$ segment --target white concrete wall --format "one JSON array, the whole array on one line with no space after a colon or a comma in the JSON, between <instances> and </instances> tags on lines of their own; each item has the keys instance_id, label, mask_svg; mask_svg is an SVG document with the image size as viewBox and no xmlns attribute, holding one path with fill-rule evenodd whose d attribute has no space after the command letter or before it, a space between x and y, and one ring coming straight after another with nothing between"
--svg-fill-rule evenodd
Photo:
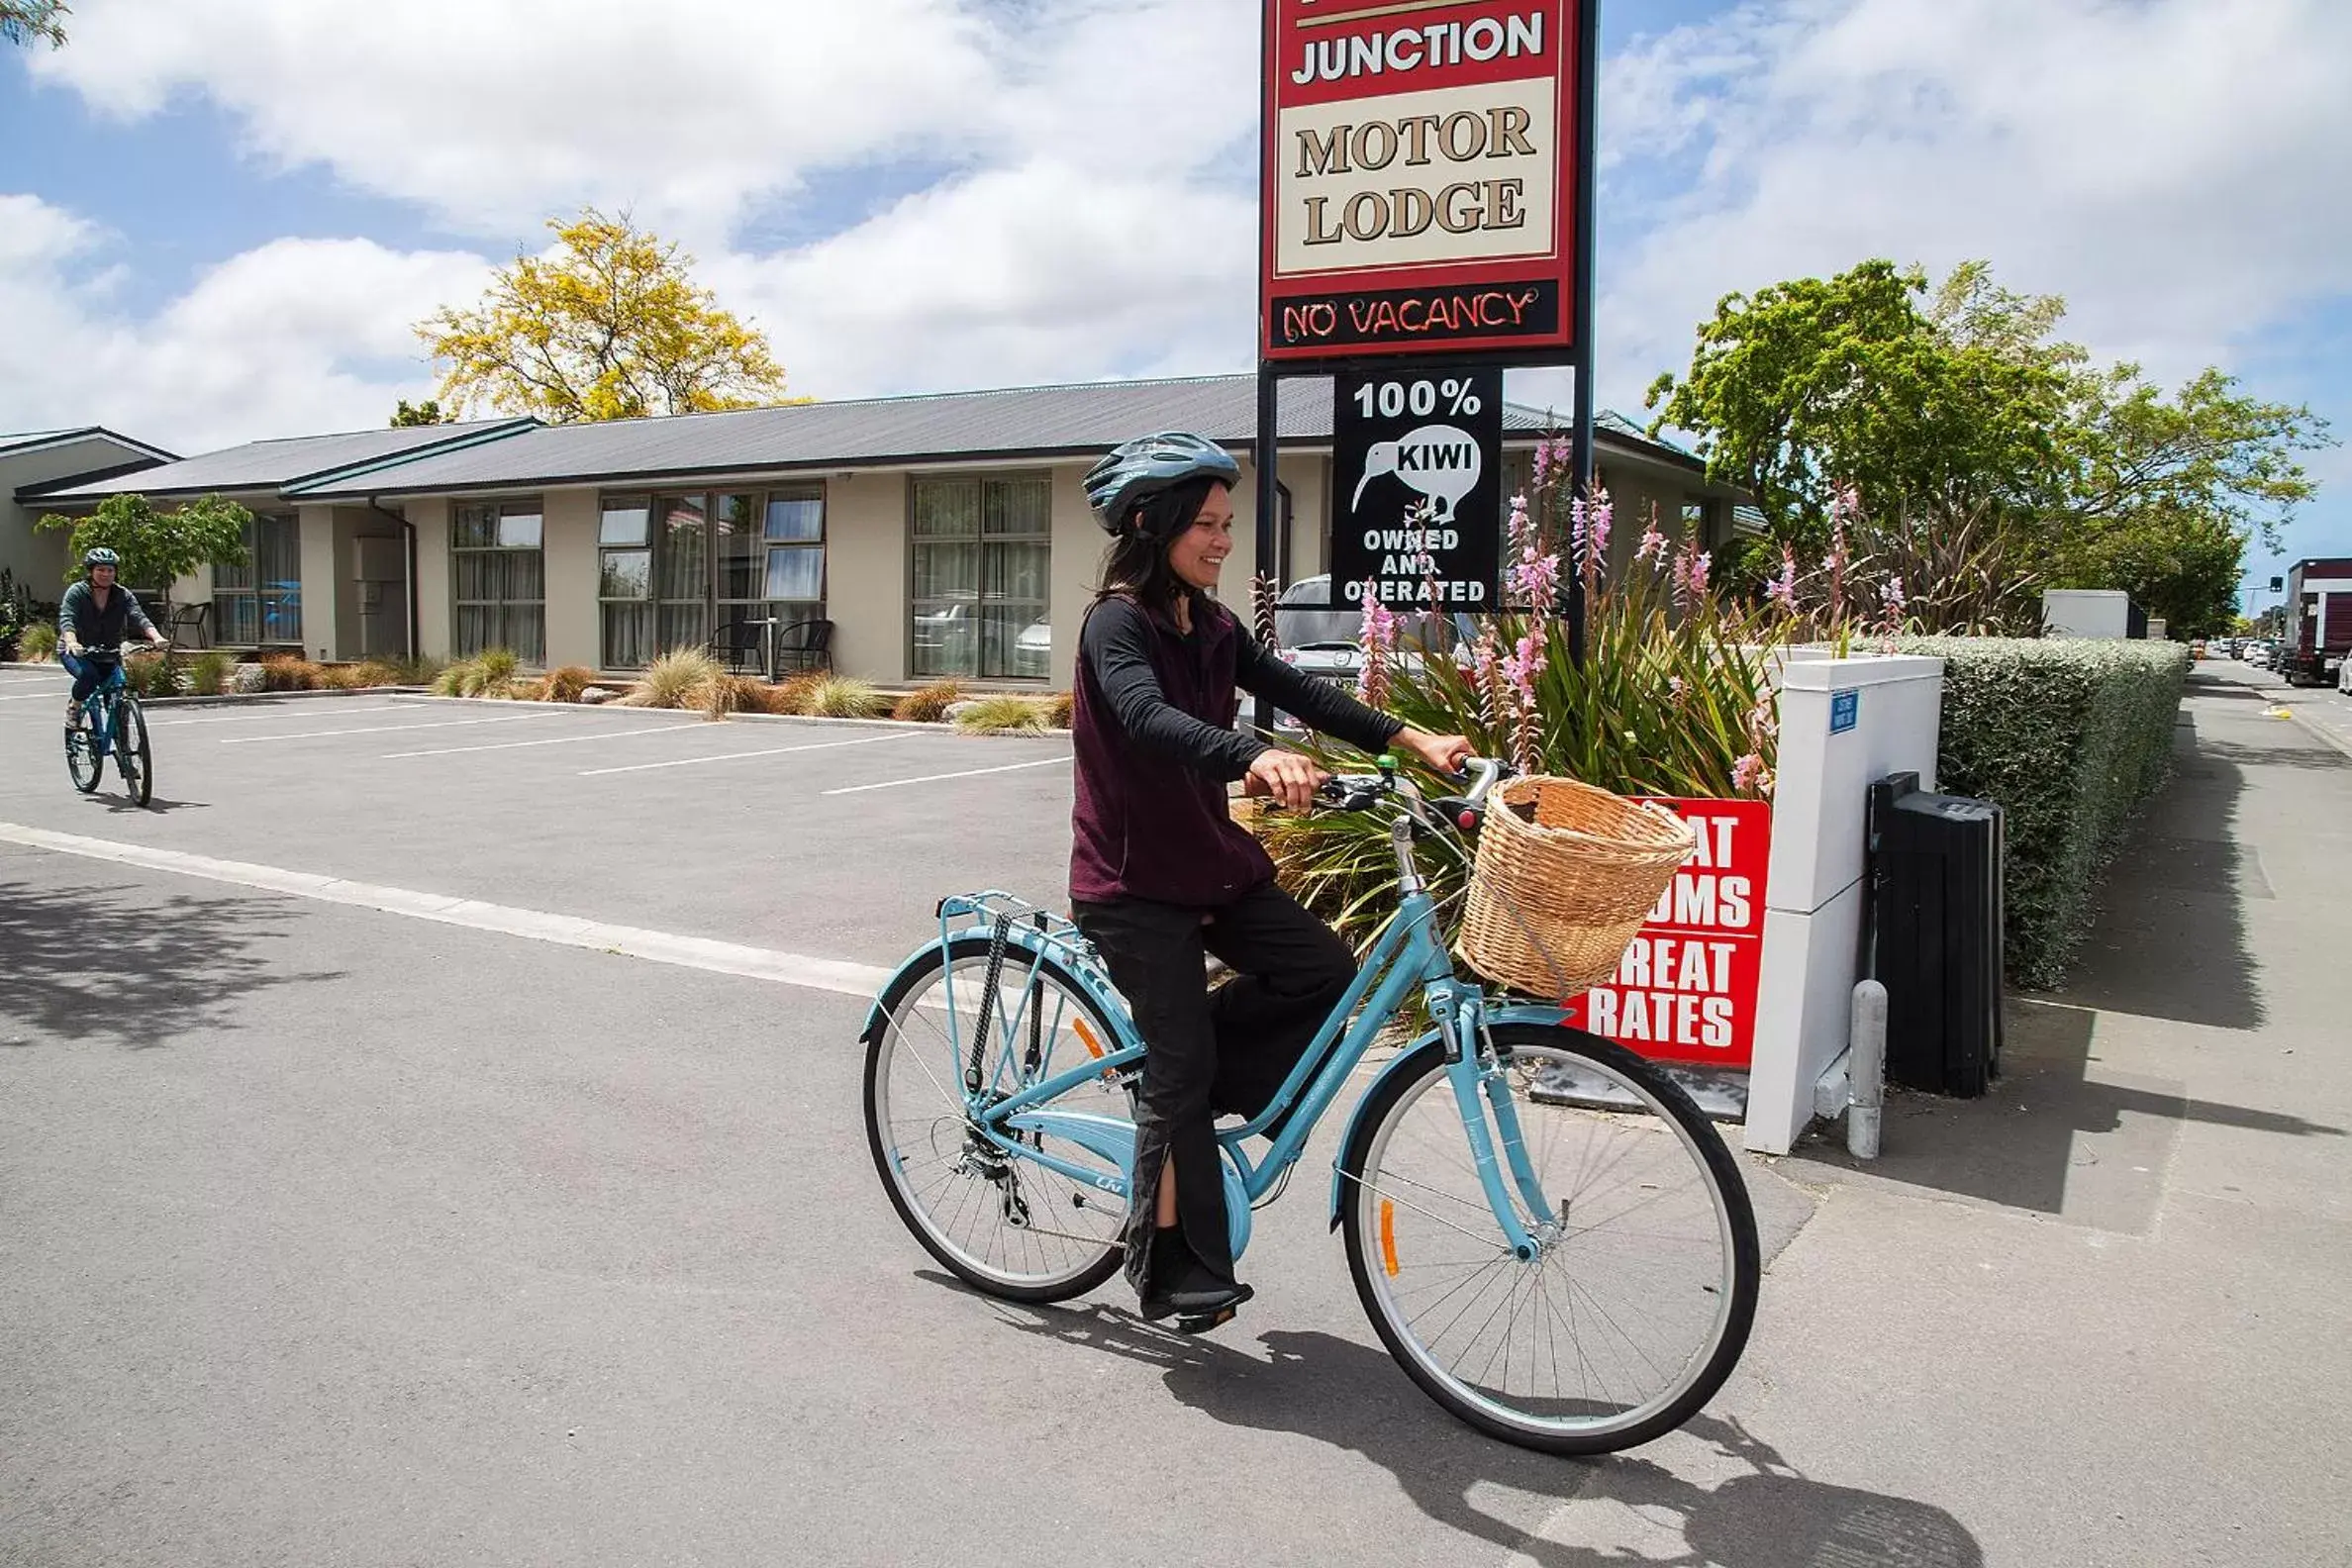
<instances>
[{"instance_id":1,"label":"white concrete wall","mask_svg":"<svg viewBox=\"0 0 2352 1568\"><path fill-rule=\"evenodd\" d=\"M1934 788L1944 662L1911 655L1834 659L1800 653L1782 670L1778 770L1756 1038L1749 1083L1745 1146L1757 1152L1786 1153L1813 1114L1813 1086L1846 1048L1851 991L1861 975L1867 795L1871 784L1894 772L1917 772L1924 788ZM1859 696L1854 729L1831 734L1833 698L1846 690Z\"/></svg>"}]
</instances>

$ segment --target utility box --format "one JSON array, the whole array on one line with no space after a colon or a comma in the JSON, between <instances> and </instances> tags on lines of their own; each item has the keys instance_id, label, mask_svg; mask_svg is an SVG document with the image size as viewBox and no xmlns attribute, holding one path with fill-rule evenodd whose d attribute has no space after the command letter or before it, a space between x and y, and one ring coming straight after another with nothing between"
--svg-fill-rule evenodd
<instances>
[{"instance_id":1,"label":"utility box","mask_svg":"<svg viewBox=\"0 0 2352 1568\"><path fill-rule=\"evenodd\" d=\"M1870 859L1866 972L1886 985L1889 1002L1886 1071L1889 1080L1911 1088L1963 1097L1982 1096L1999 1072L2002 1046L2004 812L1995 803L1923 792L1916 773L1896 773L1871 786L1867 830Z\"/></svg>"},{"instance_id":2,"label":"utility box","mask_svg":"<svg viewBox=\"0 0 2352 1568\"><path fill-rule=\"evenodd\" d=\"M2043 596L2044 627L2046 636L2120 639L2145 637L2150 635L2146 613L2131 603L2128 593L2120 590L2047 590Z\"/></svg>"}]
</instances>

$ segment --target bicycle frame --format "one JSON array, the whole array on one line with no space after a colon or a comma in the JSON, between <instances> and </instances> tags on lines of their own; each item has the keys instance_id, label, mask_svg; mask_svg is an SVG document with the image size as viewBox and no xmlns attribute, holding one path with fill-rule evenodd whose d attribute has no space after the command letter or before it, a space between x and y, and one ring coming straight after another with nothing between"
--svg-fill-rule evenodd
<instances>
[{"instance_id":1,"label":"bicycle frame","mask_svg":"<svg viewBox=\"0 0 2352 1568\"><path fill-rule=\"evenodd\" d=\"M1443 1042L1453 1095L1479 1178L1506 1240L1521 1259L1537 1256L1551 1207L1528 1159L1507 1074L1508 1055L1494 1046L1491 1023L1559 1024L1559 1008L1516 1005L1490 1011L1482 988L1459 978L1437 932L1438 908L1413 868L1410 826L1401 818L1394 831L1404 889L1397 911L1375 939L1353 980L1267 1108L1248 1123L1221 1132L1235 1257L1247 1243L1250 1211L1278 1187L1378 1037L1419 988L1434 1027L1382 1070L1392 1073L1431 1040ZM964 1080L966 1114L973 1128L1003 1154L1034 1162L1125 1202L1130 1181L1051 1154L1022 1136L1049 1132L1131 1174L1134 1136L1130 1121L1051 1108L1051 1102L1096 1078L1140 1070L1147 1050L1090 945L1072 924L1001 892L949 898L940 905L941 952L957 937L990 934L998 945L976 1027L999 1033L995 1073L981 1082L970 1066L992 1041L966 1039L952 965L945 966L947 1037ZM1097 1042L1078 1032L1089 1059L1055 1071L1052 1048L1071 1030L1030 1004L1042 994L1034 979L1048 957L1062 965L1119 1034L1116 1042ZM1287 1115L1289 1120L1254 1164L1241 1144ZM1336 1225L1344 1178L1335 1160L1330 1217ZM886 1018L878 1002L867 1023L868 1036ZM1019 954L1021 974L1005 974Z\"/></svg>"},{"instance_id":2,"label":"bicycle frame","mask_svg":"<svg viewBox=\"0 0 2352 1568\"><path fill-rule=\"evenodd\" d=\"M93 756L102 758L109 754L113 738L114 721L120 695L127 687L127 676L122 659L96 660L106 666L97 686L83 702L83 708L91 722L86 733Z\"/></svg>"}]
</instances>

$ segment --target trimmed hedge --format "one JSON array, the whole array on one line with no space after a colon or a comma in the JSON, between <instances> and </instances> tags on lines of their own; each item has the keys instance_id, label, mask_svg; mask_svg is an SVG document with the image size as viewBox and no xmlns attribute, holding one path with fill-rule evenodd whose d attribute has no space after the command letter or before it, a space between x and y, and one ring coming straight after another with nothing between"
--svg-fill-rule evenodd
<instances>
[{"instance_id":1,"label":"trimmed hedge","mask_svg":"<svg viewBox=\"0 0 2352 1568\"><path fill-rule=\"evenodd\" d=\"M2062 985L2094 916L2097 884L2140 806L2166 782L2172 768L2175 725L2191 660L2185 644L2125 640L1919 637L1902 639L1899 650L1946 660L1937 786L1946 793L1995 801L2007 811L2006 966L2011 982L2043 990Z\"/></svg>"}]
</instances>

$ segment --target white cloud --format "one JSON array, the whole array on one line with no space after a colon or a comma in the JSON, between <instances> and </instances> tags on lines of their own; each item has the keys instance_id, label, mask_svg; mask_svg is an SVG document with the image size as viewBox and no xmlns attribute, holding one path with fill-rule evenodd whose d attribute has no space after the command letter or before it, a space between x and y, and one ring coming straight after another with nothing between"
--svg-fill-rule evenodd
<instances>
[{"instance_id":1,"label":"white cloud","mask_svg":"<svg viewBox=\"0 0 2352 1568\"><path fill-rule=\"evenodd\" d=\"M1989 257L2009 286L2070 298L2069 331L2104 354L2140 360L2167 382L2234 356L2262 330L2352 290L2352 210L2320 196L2352 136L2342 62L2352 58L2352 11L2337 0L1794 0L1650 39L1617 62L1611 84L1612 123L1631 133L1618 163L1686 171L1667 193L1621 202L1637 232L1606 269L1603 349L1617 397L1633 396L1652 371L1687 363L1691 329L1723 293L1886 254L1940 270L1964 258Z\"/></svg>"},{"instance_id":2,"label":"white cloud","mask_svg":"<svg viewBox=\"0 0 2352 1568\"><path fill-rule=\"evenodd\" d=\"M468 297L481 289L488 269L477 256L444 252L401 253L364 240L273 242L210 269L182 296L145 320L123 309L110 286L119 270L116 242L96 225L32 197L0 195L0 317L13 325L0 339L0 429L35 429L92 422L180 450L199 450L267 436L382 426L398 397L429 394L431 379L407 326L443 299Z\"/></svg>"}]
</instances>

